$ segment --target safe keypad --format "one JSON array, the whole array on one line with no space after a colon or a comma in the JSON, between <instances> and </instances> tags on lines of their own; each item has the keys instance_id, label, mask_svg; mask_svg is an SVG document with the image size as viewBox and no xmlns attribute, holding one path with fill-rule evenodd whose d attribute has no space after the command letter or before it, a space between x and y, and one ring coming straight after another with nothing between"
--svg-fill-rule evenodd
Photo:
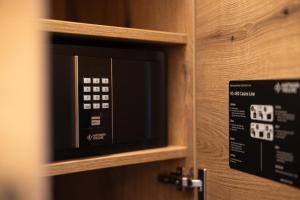
<instances>
[{"instance_id":1,"label":"safe keypad","mask_svg":"<svg viewBox=\"0 0 300 200\"><path fill-rule=\"evenodd\" d=\"M110 98L109 91L110 91L109 84L109 78L91 77L84 77L83 80L83 93L84 91L83 98L83 109L85 110L89 110L91 109L96 110L103 109L107 109L110 107L109 102ZM100 82L101 79L101 84Z\"/></svg>"}]
</instances>

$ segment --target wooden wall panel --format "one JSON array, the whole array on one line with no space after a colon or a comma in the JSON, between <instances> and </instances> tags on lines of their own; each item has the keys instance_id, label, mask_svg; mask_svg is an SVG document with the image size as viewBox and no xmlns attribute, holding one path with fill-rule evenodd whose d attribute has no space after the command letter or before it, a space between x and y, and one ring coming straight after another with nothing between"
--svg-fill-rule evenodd
<instances>
[{"instance_id":1,"label":"wooden wall panel","mask_svg":"<svg viewBox=\"0 0 300 200\"><path fill-rule=\"evenodd\" d=\"M200 166L208 169L208 200L221 200L260 199L265 200L300 199L300 190L289 186L230 169L229 165L228 106L228 84L230 80L261 79L292 78L300 78L300 0L277 1L269 0L214 0L198 0L196 4L196 77L197 133L197 161Z\"/></svg>"},{"instance_id":2,"label":"wooden wall panel","mask_svg":"<svg viewBox=\"0 0 300 200\"><path fill-rule=\"evenodd\" d=\"M134 27L147 29L167 31L180 32L186 33L186 27L192 25L186 19L192 15L193 4L191 0L151 0L151 4L149 0L128 0L127 9L128 7L128 14L130 25L130 27Z\"/></svg>"}]
</instances>

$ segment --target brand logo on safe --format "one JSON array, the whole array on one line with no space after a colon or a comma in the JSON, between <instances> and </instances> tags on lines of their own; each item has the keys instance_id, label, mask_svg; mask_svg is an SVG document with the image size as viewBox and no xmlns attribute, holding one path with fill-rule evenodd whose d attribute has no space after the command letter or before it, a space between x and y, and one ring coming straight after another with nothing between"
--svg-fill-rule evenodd
<instances>
[{"instance_id":1,"label":"brand logo on safe","mask_svg":"<svg viewBox=\"0 0 300 200\"><path fill-rule=\"evenodd\" d=\"M88 141L92 141L93 139L93 141L98 140L104 140L104 138L106 135L106 133L98 133L94 134L90 134L86 137Z\"/></svg>"},{"instance_id":2,"label":"brand logo on safe","mask_svg":"<svg viewBox=\"0 0 300 200\"><path fill-rule=\"evenodd\" d=\"M298 92L299 87L300 89L300 83L298 82L285 82L281 83L277 82L274 86L274 90L277 94L281 93L290 94L297 94Z\"/></svg>"}]
</instances>

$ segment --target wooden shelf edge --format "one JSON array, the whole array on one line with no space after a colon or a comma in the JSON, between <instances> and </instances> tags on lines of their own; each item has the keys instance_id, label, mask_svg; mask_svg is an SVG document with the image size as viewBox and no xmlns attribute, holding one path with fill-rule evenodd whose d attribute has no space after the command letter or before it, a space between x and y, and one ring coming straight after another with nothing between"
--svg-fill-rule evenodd
<instances>
[{"instance_id":1,"label":"wooden shelf edge","mask_svg":"<svg viewBox=\"0 0 300 200\"><path fill-rule=\"evenodd\" d=\"M52 176L72 173L92 170L113 167L150 162L156 161L173 159L182 158L186 157L187 153L187 146L169 146L167 147L157 148L130 152L120 153L105 156L101 156L67 161L53 162L44 166L44 176Z\"/></svg>"},{"instance_id":2,"label":"wooden shelf edge","mask_svg":"<svg viewBox=\"0 0 300 200\"><path fill-rule=\"evenodd\" d=\"M92 36L102 38L108 38L118 40L122 40L139 41L155 43L170 44L186 44L187 40L187 36L183 33L179 33L159 31L141 29L129 28L117 27L111 26L90 24L74 22L63 21L59 20L45 19L41 19L40 21L42 25L42 30L47 32L69 34L73 35L77 35Z\"/></svg>"}]
</instances>

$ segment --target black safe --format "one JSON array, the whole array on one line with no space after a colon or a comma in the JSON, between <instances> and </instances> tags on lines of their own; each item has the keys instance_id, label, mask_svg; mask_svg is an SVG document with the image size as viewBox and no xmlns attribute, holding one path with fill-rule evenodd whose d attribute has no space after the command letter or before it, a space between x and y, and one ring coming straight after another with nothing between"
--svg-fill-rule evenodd
<instances>
[{"instance_id":1,"label":"black safe","mask_svg":"<svg viewBox=\"0 0 300 200\"><path fill-rule=\"evenodd\" d=\"M52 43L51 48L51 67L52 135L52 154L53 160L60 160L95 155L100 155L118 152L163 146L167 145L167 85L165 55L160 51L125 49L107 47Z\"/></svg>"}]
</instances>

